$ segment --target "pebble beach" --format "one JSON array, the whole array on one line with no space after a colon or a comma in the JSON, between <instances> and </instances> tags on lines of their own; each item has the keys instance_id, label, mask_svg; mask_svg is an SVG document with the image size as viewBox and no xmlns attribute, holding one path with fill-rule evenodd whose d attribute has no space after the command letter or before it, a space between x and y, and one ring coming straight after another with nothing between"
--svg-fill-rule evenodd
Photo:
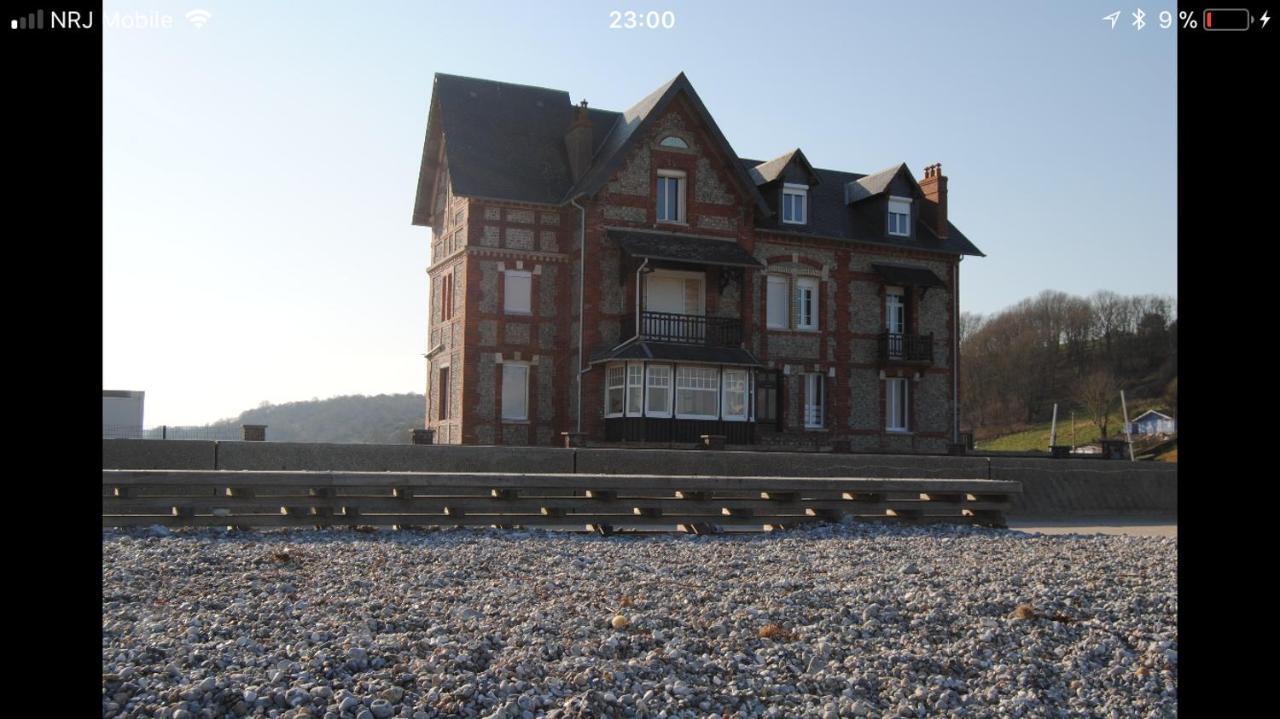
<instances>
[{"instance_id":1,"label":"pebble beach","mask_svg":"<svg viewBox=\"0 0 1280 719\"><path fill-rule=\"evenodd\" d=\"M711 717L1175 717L1177 697L1176 537L1040 534L986 528L850 523L771 533L700 536L685 535L601 536L532 530L355 531L350 529L245 531L140 529L103 532L103 717L253 717L342 719L434 718Z\"/></svg>"}]
</instances>

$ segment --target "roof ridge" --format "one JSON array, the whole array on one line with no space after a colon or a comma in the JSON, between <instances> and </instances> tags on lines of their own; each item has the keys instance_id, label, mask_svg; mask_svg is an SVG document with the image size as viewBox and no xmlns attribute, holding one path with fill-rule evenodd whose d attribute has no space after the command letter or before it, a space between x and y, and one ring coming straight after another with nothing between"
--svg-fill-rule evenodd
<instances>
[{"instance_id":1,"label":"roof ridge","mask_svg":"<svg viewBox=\"0 0 1280 719\"><path fill-rule=\"evenodd\" d=\"M518 87L565 94L570 95L569 91L561 89L529 84L511 82L471 76L458 75L450 73L436 72L434 75L436 79L443 77L447 78L489 83L514 87Z\"/></svg>"}]
</instances>

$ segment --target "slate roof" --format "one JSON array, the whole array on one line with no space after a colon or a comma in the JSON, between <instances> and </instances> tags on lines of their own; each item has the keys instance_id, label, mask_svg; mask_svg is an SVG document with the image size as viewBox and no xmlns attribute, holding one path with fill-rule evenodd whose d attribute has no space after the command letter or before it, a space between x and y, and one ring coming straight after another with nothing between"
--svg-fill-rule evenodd
<instances>
[{"instance_id":1,"label":"slate roof","mask_svg":"<svg viewBox=\"0 0 1280 719\"><path fill-rule=\"evenodd\" d=\"M777 180L787 166L794 160L802 163L802 167L809 174L811 183L816 184L821 181L813 171L812 167L799 148L793 150L778 157L750 168L749 173L755 183L759 186Z\"/></svg>"},{"instance_id":2,"label":"slate roof","mask_svg":"<svg viewBox=\"0 0 1280 719\"><path fill-rule=\"evenodd\" d=\"M594 355L589 364L621 360L656 360L746 366L764 366L749 350L729 347L711 347L698 345L661 343L645 340L633 340L612 349Z\"/></svg>"},{"instance_id":3,"label":"slate roof","mask_svg":"<svg viewBox=\"0 0 1280 719\"><path fill-rule=\"evenodd\" d=\"M850 203L860 201L883 193L896 175L906 167L904 162L857 179L850 186L848 197Z\"/></svg>"},{"instance_id":4,"label":"slate roof","mask_svg":"<svg viewBox=\"0 0 1280 719\"><path fill-rule=\"evenodd\" d=\"M737 157L683 73L672 79L623 112L590 108L593 156L590 167L576 184L572 180L564 138L575 108L566 91L437 73L434 81L413 217L414 225L430 225L437 159L443 146L455 195L560 206L583 193L593 194L605 184L625 158L646 121L661 114L678 94L683 93L695 110L704 116L710 136L727 154ZM794 156L804 159L798 149L767 162L744 159L730 171L757 206L756 227L777 232L968 255L983 255L952 223L946 240L939 240L925 223L919 222L911 237L886 237L882 226L867 226L846 203L845 184L853 182L867 198L880 193L905 164L867 175L808 167L817 183L809 191L808 221L804 226L784 225L757 188L758 181L777 176Z\"/></svg>"},{"instance_id":5,"label":"slate roof","mask_svg":"<svg viewBox=\"0 0 1280 719\"><path fill-rule=\"evenodd\" d=\"M814 172L822 180L819 184L810 188L807 224L799 226L781 223L781 217L756 218L755 227L783 233L847 240L894 247L931 250L955 254L985 256L953 223L949 222L948 238L940 241L925 222L917 220L916 231L909 237L886 236L881 225L870 225L860 219L856 213L850 212L844 196L845 184L870 176L815 167ZM759 160L742 159L743 166L752 167L760 164ZM891 168L895 174L903 166ZM872 180L872 186L878 185L880 180Z\"/></svg>"},{"instance_id":6,"label":"slate roof","mask_svg":"<svg viewBox=\"0 0 1280 719\"><path fill-rule=\"evenodd\" d=\"M746 267L762 267L763 265L735 241L671 234L624 230L608 230L608 236L618 242L622 250L633 257L696 263L697 264Z\"/></svg>"},{"instance_id":7,"label":"slate roof","mask_svg":"<svg viewBox=\"0 0 1280 719\"><path fill-rule=\"evenodd\" d=\"M572 182L564 139L574 108L566 91L457 76L437 73L435 77L414 218L415 224L426 224L433 192L435 158L443 141L454 192L458 195L560 205ZM621 114L600 109L589 109L594 149L598 149Z\"/></svg>"},{"instance_id":8,"label":"slate roof","mask_svg":"<svg viewBox=\"0 0 1280 719\"><path fill-rule=\"evenodd\" d=\"M933 287L946 287L945 283L933 272L927 268L908 267L880 264L872 264L872 269L890 284L928 288Z\"/></svg>"}]
</instances>

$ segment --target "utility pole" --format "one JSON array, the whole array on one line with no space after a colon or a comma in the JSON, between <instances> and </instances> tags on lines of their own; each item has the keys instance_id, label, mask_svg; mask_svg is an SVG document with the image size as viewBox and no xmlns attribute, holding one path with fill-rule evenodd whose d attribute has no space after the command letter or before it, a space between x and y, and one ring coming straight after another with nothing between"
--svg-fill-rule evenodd
<instances>
[{"instance_id":1,"label":"utility pole","mask_svg":"<svg viewBox=\"0 0 1280 719\"><path fill-rule=\"evenodd\" d=\"M1058 409L1058 405L1056 402L1053 406L1053 411L1051 425L1050 446L1051 452L1056 443L1056 421Z\"/></svg>"},{"instance_id":2,"label":"utility pole","mask_svg":"<svg viewBox=\"0 0 1280 719\"><path fill-rule=\"evenodd\" d=\"M1122 402L1122 409L1124 417L1124 424L1126 440L1131 461L1135 461L1132 445L1130 426L1127 411L1127 407L1123 390L1121 390L1120 394Z\"/></svg>"}]
</instances>

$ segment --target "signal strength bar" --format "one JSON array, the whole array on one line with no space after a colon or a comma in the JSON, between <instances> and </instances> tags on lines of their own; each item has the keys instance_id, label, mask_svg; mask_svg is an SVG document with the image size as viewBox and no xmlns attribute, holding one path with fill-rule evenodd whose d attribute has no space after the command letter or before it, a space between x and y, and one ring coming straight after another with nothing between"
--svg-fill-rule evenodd
<instances>
[{"instance_id":1,"label":"signal strength bar","mask_svg":"<svg viewBox=\"0 0 1280 719\"><path fill-rule=\"evenodd\" d=\"M30 14L24 18L11 19L11 29L44 29L44 14L42 9Z\"/></svg>"}]
</instances>

